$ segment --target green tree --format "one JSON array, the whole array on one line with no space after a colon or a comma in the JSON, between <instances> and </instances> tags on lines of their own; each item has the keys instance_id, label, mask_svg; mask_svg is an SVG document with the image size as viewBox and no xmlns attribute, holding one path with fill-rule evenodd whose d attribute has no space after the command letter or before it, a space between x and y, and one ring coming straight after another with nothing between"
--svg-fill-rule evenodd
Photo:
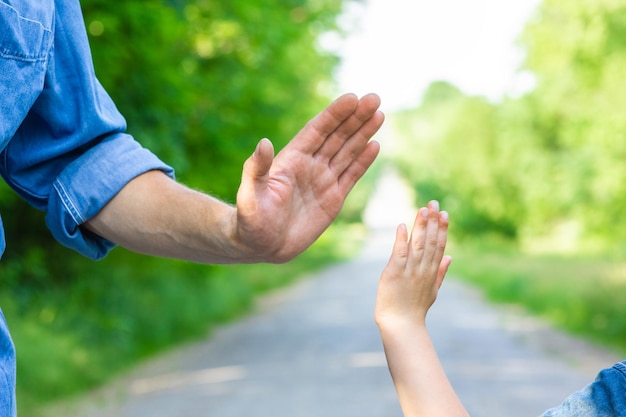
<instances>
[{"instance_id":1,"label":"green tree","mask_svg":"<svg viewBox=\"0 0 626 417\"><path fill-rule=\"evenodd\" d=\"M83 0L82 5L97 76L127 119L129 133L177 169L178 180L233 202L243 163L263 136L273 140L277 152L317 112L331 100L332 72L339 59L317 47L320 34L337 29L335 22L344 2L313 0L222 2L215 0L132 0L121 2ZM14 338L18 347L18 389L21 406L45 401L101 381L113 371L164 346L205 332L211 321L222 320L247 307L254 289L271 287L282 275L264 276L259 272L238 275L222 268L137 256L118 248L98 265L53 242L44 225L43 216L27 206L5 185L0 190L0 206L5 222L9 246L0 266L4 287L0 295L2 308L12 324Z\"/></svg>"},{"instance_id":2,"label":"green tree","mask_svg":"<svg viewBox=\"0 0 626 417\"><path fill-rule=\"evenodd\" d=\"M622 240L624 236L621 212L625 202L626 181L626 168L623 163L626 152L624 137L626 126L626 115L618 110L626 104L626 98L623 94L623 76L626 66L626 7L623 1L607 0L594 1L582 0L570 1L546 0L540 6L536 19L527 27L523 39L528 51L526 66L537 76L537 88L530 95L535 106L536 138L543 145L540 149L543 155L549 155L557 185L569 191L560 195L562 201L556 201L557 205L568 207L562 213L580 223L585 235L599 237L605 240Z\"/></svg>"},{"instance_id":3,"label":"green tree","mask_svg":"<svg viewBox=\"0 0 626 417\"><path fill-rule=\"evenodd\" d=\"M268 136L279 150L314 113L327 103L328 98L321 94L323 85L331 83L330 76L338 58L319 50L317 39L321 33L335 29L335 18L341 10L341 2L297 0L287 2L277 1L220 2L216 1L172 2L170 8L165 1L133 1L116 4L99 0L83 1L97 70L103 83L128 119L130 131L143 143L177 168L180 179L232 201L238 184L242 162L251 154L258 140Z\"/></svg>"},{"instance_id":4,"label":"green tree","mask_svg":"<svg viewBox=\"0 0 626 417\"><path fill-rule=\"evenodd\" d=\"M435 82L426 90L422 104L418 109L405 112L397 117L397 128L402 138L401 152L396 156L404 170L416 185L417 196L422 204L433 198L440 200L455 220L454 230L458 237L496 234L511 238L516 238L521 208L519 204L519 185L515 176L511 174L510 160L517 149L512 142L502 140L496 131L499 114L498 108L479 97L468 97L455 87L445 82Z\"/></svg>"},{"instance_id":5,"label":"green tree","mask_svg":"<svg viewBox=\"0 0 626 417\"><path fill-rule=\"evenodd\" d=\"M493 105L478 97L467 97L452 86L436 83L428 90L419 109L400 115L397 124L404 141L399 157L422 190L427 189L440 198L447 196L452 207L459 207L457 227L461 233L491 230L512 237L531 238L561 234L570 247L606 249L626 238L626 225L621 214L626 204L626 167L623 163L626 152L626 113L619 111L626 103L622 77L626 69L626 4L618 0L544 0L525 30L520 43L527 49L525 68L533 73L537 80L536 89L519 98L509 98ZM411 159L421 153L418 167L411 166Z\"/></svg>"}]
</instances>

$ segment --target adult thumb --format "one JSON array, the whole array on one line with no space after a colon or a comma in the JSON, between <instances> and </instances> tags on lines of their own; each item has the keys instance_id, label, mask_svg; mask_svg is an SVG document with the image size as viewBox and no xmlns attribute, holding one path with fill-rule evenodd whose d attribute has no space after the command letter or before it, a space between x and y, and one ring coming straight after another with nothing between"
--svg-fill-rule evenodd
<instances>
[{"instance_id":1,"label":"adult thumb","mask_svg":"<svg viewBox=\"0 0 626 417\"><path fill-rule=\"evenodd\" d=\"M268 174L272 164L274 156L274 149L270 139L264 138L258 143L254 152L244 165L243 174L244 180L248 179L249 180L257 181L265 178Z\"/></svg>"}]
</instances>

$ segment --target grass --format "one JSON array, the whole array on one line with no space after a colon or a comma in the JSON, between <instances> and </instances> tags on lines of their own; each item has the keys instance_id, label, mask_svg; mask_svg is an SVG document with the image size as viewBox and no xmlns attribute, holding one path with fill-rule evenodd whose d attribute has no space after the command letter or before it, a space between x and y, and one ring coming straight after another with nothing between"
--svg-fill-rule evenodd
<instances>
[{"instance_id":1,"label":"grass","mask_svg":"<svg viewBox=\"0 0 626 417\"><path fill-rule=\"evenodd\" d=\"M477 285L492 301L520 304L530 312L571 333L582 336L622 353L626 353L626 260L580 255L528 255L504 246L482 248L476 245L458 245L452 245L450 252L454 258L449 274Z\"/></svg>"},{"instance_id":2,"label":"grass","mask_svg":"<svg viewBox=\"0 0 626 417\"><path fill-rule=\"evenodd\" d=\"M135 256L120 250L91 269L88 279L75 281L69 288L50 288L36 294L4 296L1 304L12 329L18 352L18 402L21 417L38 417L47 404L80 394L103 383L151 355L200 337L205 337L213 325L234 319L250 311L258 294L286 285L332 263L347 259L357 251L364 236L364 230L357 226L337 225L324 234L311 249L294 261L283 265L268 264L211 267ZM605 345L619 352L626 352L626 260L586 256L528 255L507 245L488 245L451 243L449 253L455 257L449 275L458 277L480 287L492 301L520 304L533 314L543 317L562 328Z\"/></svg>"},{"instance_id":3,"label":"grass","mask_svg":"<svg viewBox=\"0 0 626 417\"><path fill-rule=\"evenodd\" d=\"M283 265L266 264L230 266L209 266L137 256L118 249L108 257L83 272L87 276L64 287L43 288L24 294L5 294L1 302L12 332L18 355L18 405L20 417L39 417L48 404L79 395L106 382L123 371L150 356L178 345L208 335L212 326L231 320L249 312L258 294L287 284L325 266L346 259L358 250L364 232L362 227L338 224L332 227L307 251L295 260Z\"/></svg>"}]
</instances>

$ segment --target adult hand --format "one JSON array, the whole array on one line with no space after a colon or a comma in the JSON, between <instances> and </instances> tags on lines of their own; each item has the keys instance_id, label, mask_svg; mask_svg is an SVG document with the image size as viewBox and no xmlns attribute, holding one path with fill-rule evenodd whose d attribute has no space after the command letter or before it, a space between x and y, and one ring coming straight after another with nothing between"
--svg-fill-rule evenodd
<instances>
[{"instance_id":1,"label":"adult hand","mask_svg":"<svg viewBox=\"0 0 626 417\"><path fill-rule=\"evenodd\" d=\"M206 263L286 262L302 252L325 230L338 214L349 191L373 162L379 152L379 144L370 140L382 124L384 117L378 110L380 99L375 95L368 95L360 99L350 94L339 98L308 123L274 159L272 143L264 139L244 165L242 180L235 207L175 182L160 171L149 171L133 179L84 226L93 232L136 252Z\"/></svg>"},{"instance_id":2,"label":"adult hand","mask_svg":"<svg viewBox=\"0 0 626 417\"><path fill-rule=\"evenodd\" d=\"M275 158L272 144L266 139L261 140L254 153L244 164L242 180L237 197L236 239L254 254L261 257L267 262L284 262L290 260L311 245L337 216L349 192L374 161L379 151L379 143L370 140L384 122L384 116L378 109L381 101L377 95L371 94L359 99L354 94L347 94L340 97L309 122Z\"/></svg>"}]
</instances>

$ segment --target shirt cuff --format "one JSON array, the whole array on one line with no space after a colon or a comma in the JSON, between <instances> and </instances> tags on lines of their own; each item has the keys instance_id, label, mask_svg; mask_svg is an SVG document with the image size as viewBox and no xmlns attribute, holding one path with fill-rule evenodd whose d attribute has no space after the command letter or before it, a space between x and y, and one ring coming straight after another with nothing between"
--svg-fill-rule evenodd
<instances>
[{"instance_id":1,"label":"shirt cuff","mask_svg":"<svg viewBox=\"0 0 626 417\"><path fill-rule=\"evenodd\" d=\"M54 182L48 203L46 222L54 237L62 244L92 259L101 259L116 245L113 243L79 226L95 215L132 179L148 171L159 169L174 179L174 170L162 162L152 153L137 143L130 135L119 133L108 137L75 160L62 171Z\"/></svg>"}]
</instances>

